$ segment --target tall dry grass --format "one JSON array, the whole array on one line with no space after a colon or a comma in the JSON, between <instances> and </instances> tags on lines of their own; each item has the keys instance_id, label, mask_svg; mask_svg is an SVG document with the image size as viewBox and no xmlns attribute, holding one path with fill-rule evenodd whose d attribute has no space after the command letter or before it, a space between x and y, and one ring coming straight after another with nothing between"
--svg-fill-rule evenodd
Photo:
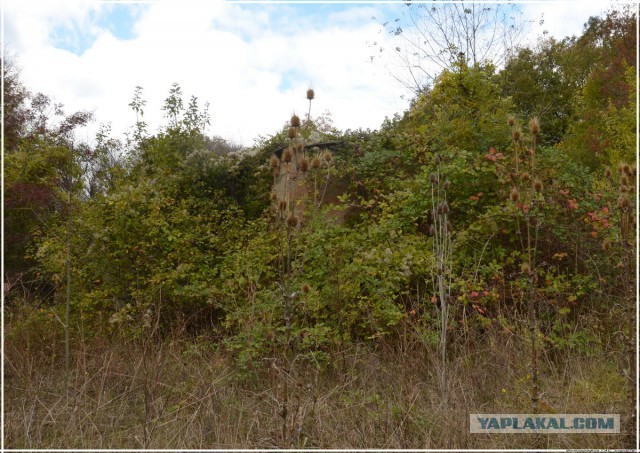
<instances>
[{"instance_id":1,"label":"tall dry grass","mask_svg":"<svg viewBox=\"0 0 640 453\"><path fill-rule=\"evenodd\" d=\"M331 354L331 364L320 370L299 359L288 371L289 397L288 434L283 444L281 413L282 372L269 357L255 364L255 371L240 370L212 339L172 338L160 342L76 341L72 359L69 396L64 391L63 342L52 343L44 337L40 346L9 332L6 348L5 431L7 448L149 448L202 449L213 448L373 448L398 449L425 448L532 448L534 440L528 435L487 435L469 434L469 413L526 413L530 407L530 366L527 355L526 330L521 337L493 330L452 348L448 365L448 404L445 410L439 388L439 353L436 346L427 348L411 337L401 350L396 346L353 345ZM563 354L553 359L541 353L540 374L546 392L541 396L559 413L620 413L624 432L618 435L544 435L542 448L631 448L635 440L629 415L631 382L622 375L624 358L614 354L589 357L579 354Z\"/></svg>"}]
</instances>

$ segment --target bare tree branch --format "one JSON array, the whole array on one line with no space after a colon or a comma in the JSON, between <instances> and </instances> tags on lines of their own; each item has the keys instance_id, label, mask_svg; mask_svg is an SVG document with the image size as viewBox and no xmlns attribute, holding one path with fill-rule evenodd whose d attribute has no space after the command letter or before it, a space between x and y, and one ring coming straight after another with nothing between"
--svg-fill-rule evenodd
<instances>
[{"instance_id":1,"label":"bare tree branch","mask_svg":"<svg viewBox=\"0 0 640 453\"><path fill-rule=\"evenodd\" d=\"M378 52L388 56L385 63L396 80L415 93L422 93L442 70L451 70L462 60L468 65L487 64L501 65L521 41L529 25L518 6L512 4L460 3L448 3L415 4L409 2L401 18L382 24L385 40L381 45L374 43Z\"/></svg>"}]
</instances>

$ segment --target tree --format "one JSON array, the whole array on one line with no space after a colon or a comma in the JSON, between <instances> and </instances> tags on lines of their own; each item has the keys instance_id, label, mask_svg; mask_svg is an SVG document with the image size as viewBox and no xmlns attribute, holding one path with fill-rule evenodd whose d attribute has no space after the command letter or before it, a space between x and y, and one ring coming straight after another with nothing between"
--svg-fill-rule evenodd
<instances>
[{"instance_id":1,"label":"tree","mask_svg":"<svg viewBox=\"0 0 640 453\"><path fill-rule=\"evenodd\" d=\"M493 5L473 3L417 4L408 2L401 18L381 24L385 33L384 41L380 43L374 41L373 46L382 58L385 54L393 63L392 75L408 89L417 94L423 93L434 81L439 72L446 70L452 70L462 62L470 66L489 63L499 65L503 63L525 34L527 22L523 20L522 13L516 5L502 4Z\"/></svg>"},{"instance_id":2,"label":"tree","mask_svg":"<svg viewBox=\"0 0 640 453\"><path fill-rule=\"evenodd\" d=\"M21 83L19 77L20 72L13 58L0 59L3 64L3 97L4 101L2 113L2 121L4 125L4 148L5 152L14 151L17 147L21 138L24 135L26 126L30 118L30 112L27 106L27 102L30 96L29 92Z\"/></svg>"},{"instance_id":3,"label":"tree","mask_svg":"<svg viewBox=\"0 0 640 453\"><path fill-rule=\"evenodd\" d=\"M485 152L492 146L498 147L507 145L502 132L508 115L512 109L511 100L501 95L499 85L493 80L494 68L490 65L483 67L469 67L463 61L452 69L443 71L435 80L433 88L418 97L404 121L407 127L412 128L429 139L431 152L440 152L448 147L468 150Z\"/></svg>"},{"instance_id":4,"label":"tree","mask_svg":"<svg viewBox=\"0 0 640 453\"><path fill-rule=\"evenodd\" d=\"M576 113L575 117L569 128L566 140L567 146L575 157L592 168L602 165L617 165L620 160L634 161L634 146L636 138L635 110L637 85L636 48L637 44L636 11L629 7L619 10L611 11L603 18L594 17L590 18L581 37L573 41L570 56L574 65L588 68L584 81L576 90L576 94L573 100Z\"/></svg>"},{"instance_id":5,"label":"tree","mask_svg":"<svg viewBox=\"0 0 640 453\"><path fill-rule=\"evenodd\" d=\"M26 255L35 235L65 216L68 190L72 187L71 179L80 184L85 181L80 177L82 160L86 163L92 154L83 146L82 153L70 154L74 131L88 123L91 118L90 112L80 111L66 116L61 104L53 102L50 97L42 93L32 94L20 82L18 69L13 61L9 61L4 66L5 76L4 90L5 102L3 114L5 137L5 256L8 275L12 276L29 271L34 264Z\"/></svg>"}]
</instances>

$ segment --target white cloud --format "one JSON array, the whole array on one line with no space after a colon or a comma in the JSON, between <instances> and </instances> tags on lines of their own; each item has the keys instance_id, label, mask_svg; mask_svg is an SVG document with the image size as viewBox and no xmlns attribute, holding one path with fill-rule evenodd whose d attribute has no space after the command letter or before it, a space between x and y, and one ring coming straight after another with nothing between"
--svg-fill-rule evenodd
<instances>
[{"instance_id":1,"label":"white cloud","mask_svg":"<svg viewBox=\"0 0 640 453\"><path fill-rule=\"evenodd\" d=\"M113 122L115 132L122 132L135 118L128 107L135 85L142 85L147 102L146 119L154 129L162 122L160 107L172 82L182 85L186 102L191 94L211 103L212 132L248 144L257 136L275 132L287 119L292 111L306 112L305 94L308 83L312 82L318 95L314 113L330 109L339 128L378 127L383 119L405 106L397 102L402 91L389 77L368 63L366 41L375 30L369 19L373 10L369 7L334 14L332 20L338 25L327 28L301 17L299 7L268 5L239 6L219 1L207 2L159 2L146 6L134 28L135 40L121 41L104 29L95 29L95 21L89 19L93 6L76 9L71 7L34 9L13 3L6 9L6 21L14 26L8 28L9 46L17 51L26 84L33 90L46 92L72 109L93 109L99 122ZM84 20L93 28L94 44L80 56L54 47L50 35L52 29L59 25L76 26ZM31 35L25 28L38 31Z\"/></svg>"},{"instance_id":2,"label":"white cloud","mask_svg":"<svg viewBox=\"0 0 640 453\"><path fill-rule=\"evenodd\" d=\"M98 24L96 17L108 11L111 5L98 3L59 1L40 2L12 0L5 4L5 34L9 50L17 52L25 84L33 91L42 91L65 103L68 111L81 109L94 110L98 122L112 122L117 136L133 123L134 115L128 106L136 85L143 86L146 101L145 118L153 130L163 123L161 107L172 82L182 85L186 103L191 94L211 103L212 133L250 145L256 137L276 132L293 112L306 113L305 91L309 82L317 92L312 114L330 110L338 128L377 128L386 116L402 111L408 104L399 98L406 92L383 67L368 62L372 51L367 44L378 39L378 27L370 18L382 14L377 5L353 6L327 12L319 9L309 15L308 5L239 5L221 1L162 1L137 7L139 16L131 40L120 40ZM578 33L591 12L599 12L595 6L580 6L580 14L576 14L576 4L545 4L545 27L555 34ZM96 40L81 56L53 47L52 30L62 26ZM542 11L542 5L525 6L527 13ZM71 32L70 39L79 38Z\"/></svg>"}]
</instances>

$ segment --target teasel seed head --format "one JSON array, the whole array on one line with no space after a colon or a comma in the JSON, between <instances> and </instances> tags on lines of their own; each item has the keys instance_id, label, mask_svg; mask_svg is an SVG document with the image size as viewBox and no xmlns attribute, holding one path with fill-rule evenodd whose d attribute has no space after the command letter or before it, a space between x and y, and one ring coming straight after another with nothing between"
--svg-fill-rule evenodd
<instances>
[{"instance_id":1,"label":"teasel seed head","mask_svg":"<svg viewBox=\"0 0 640 453\"><path fill-rule=\"evenodd\" d=\"M444 214L448 214L449 212L449 206L446 200L442 202L441 202L438 208L439 213Z\"/></svg>"},{"instance_id":2,"label":"teasel seed head","mask_svg":"<svg viewBox=\"0 0 640 453\"><path fill-rule=\"evenodd\" d=\"M299 221L298 217L292 212L287 216L287 217L286 221L288 226L292 228L294 228L298 225Z\"/></svg>"},{"instance_id":3,"label":"teasel seed head","mask_svg":"<svg viewBox=\"0 0 640 453\"><path fill-rule=\"evenodd\" d=\"M277 199L277 193L274 191L273 190L270 194L270 198L272 201L276 201Z\"/></svg>"},{"instance_id":4,"label":"teasel seed head","mask_svg":"<svg viewBox=\"0 0 640 453\"><path fill-rule=\"evenodd\" d=\"M629 207L630 205L629 198L625 195L627 194L622 194L618 200L618 202L617 206L622 209L625 209Z\"/></svg>"},{"instance_id":5,"label":"teasel seed head","mask_svg":"<svg viewBox=\"0 0 640 453\"><path fill-rule=\"evenodd\" d=\"M612 175L612 173L610 168L606 168L605 173L605 177L608 179L610 179Z\"/></svg>"},{"instance_id":6,"label":"teasel seed head","mask_svg":"<svg viewBox=\"0 0 640 453\"><path fill-rule=\"evenodd\" d=\"M622 166L622 170L625 175L630 176L631 174L631 168L629 164L625 164Z\"/></svg>"},{"instance_id":7,"label":"teasel seed head","mask_svg":"<svg viewBox=\"0 0 640 453\"><path fill-rule=\"evenodd\" d=\"M282 156L282 160L287 163L291 162L293 154L290 148L286 148L283 152Z\"/></svg>"},{"instance_id":8,"label":"teasel seed head","mask_svg":"<svg viewBox=\"0 0 640 453\"><path fill-rule=\"evenodd\" d=\"M309 101L313 100L315 96L315 93L313 89L311 88L309 88L306 93L306 96Z\"/></svg>"},{"instance_id":9,"label":"teasel seed head","mask_svg":"<svg viewBox=\"0 0 640 453\"><path fill-rule=\"evenodd\" d=\"M531 178L530 177L529 173L525 172L523 174L522 172L521 178L523 181L527 181Z\"/></svg>"},{"instance_id":10,"label":"teasel seed head","mask_svg":"<svg viewBox=\"0 0 640 453\"><path fill-rule=\"evenodd\" d=\"M274 177L278 177L280 174L280 168L278 167L274 167L276 168L272 168L272 173Z\"/></svg>"},{"instance_id":11,"label":"teasel seed head","mask_svg":"<svg viewBox=\"0 0 640 453\"><path fill-rule=\"evenodd\" d=\"M538 118L537 117L533 117L530 121L529 125L530 131L533 135L537 135L540 131L540 127Z\"/></svg>"},{"instance_id":12,"label":"teasel seed head","mask_svg":"<svg viewBox=\"0 0 640 453\"><path fill-rule=\"evenodd\" d=\"M272 155L270 159L270 164L272 168L276 168L279 167L280 164L280 160L274 155Z\"/></svg>"},{"instance_id":13,"label":"teasel seed head","mask_svg":"<svg viewBox=\"0 0 640 453\"><path fill-rule=\"evenodd\" d=\"M441 163L441 159L439 155L437 153L434 158L434 161L435 165L439 165Z\"/></svg>"},{"instance_id":14,"label":"teasel seed head","mask_svg":"<svg viewBox=\"0 0 640 453\"><path fill-rule=\"evenodd\" d=\"M289 139L294 139L296 136L296 131L294 127L289 127L287 135Z\"/></svg>"},{"instance_id":15,"label":"teasel seed head","mask_svg":"<svg viewBox=\"0 0 640 453\"><path fill-rule=\"evenodd\" d=\"M290 123L293 128L297 128L300 127L301 124L300 119L296 114L293 114L290 120Z\"/></svg>"},{"instance_id":16,"label":"teasel seed head","mask_svg":"<svg viewBox=\"0 0 640 453\"><path fill-rule=\"evenodd\" d=\"M627 191L627 187L623 185L621 185L619 189L620 193L626 193Z\"/></svg>"},{"instance_id":17,"label":"teasel seed head","mask_svg":"<svg viewBox=\"0 0 640 453\"><path fill-rule=\"evenodd\" d=\"M301 153L304 149L304 143L302 142L300 142L296 144L295 148L296 152Z\"/></svg>"},{"instance_id":18,"label":"teasel seed head","mask_svg":"<svg viewBox=\"0 0 640 453\"><path fill-rule=\"evenodd\" d=\"M623 174L624 172L624 164L620 163L619 162L617 169L619 174Z\"/></svg>"},{"instance_id":19,"label":"teasel seed head","mask_svg":"<svg viewBox=\"0 0 640 453\"><path fill-rule=\"evenodd\" d=\"M321 165L321 158L320 160L319 156L314 156L311 161L311 167L312 169L316 169L320 167Z\"/></svg>"},{"instance_id":20,"label":"teasel seed head","mask_svg":"<svg viewBox=\"0 0 640 453\"><path fill-rule=\"evenodd\" d=\"M629 177L628 179L627 175L623 175L620 180L621 184L621 185L625 185L625 186L629 184Z\"/></svg>"},{"instance_id":21,"label":"teasel seed head","mask_svg":"<svg viewBox=\"0 0 640 453\"><path fill-rule=\"evenodd\" d=\"M519 199L519 193L517 189L515 187L511 189L510 196L510 200L513 202L517 202Z\"/></svg>"},{"instance_id":22,"label":"teasel seed head","mask_svg":"<svg viewBox=\"0 0 640 453\"><path fill-rule=\"evenodd\" d=\"M446 225L445 226L445 233L447 234L451 234L452 232L452 226L451 222L447 221Z\"/></svg>"},{"instance_id":23,"label":"teasel seed head","mask_svg":"<svg viewBox=\"0 0 640 453\"><path fill-rule=\"evenodd\" d=\"M515 142L518 142L520 139L521 135L521 131L518 129L517 129L513 131L512 136L512 137Z\"/></svg>"},{"instance_id":24,"label":"teasel seed head","mask_svg":"<svg viewBox=\"0 0 640 453\"><path fill-rule=\"evenodd\" d=\"M543 185L541 181L537 179L536 179L533 184L533 187L536 192L539 193L543 190Z\"/></svg>"},{"instance_id":25,"label":"teasel seed head","mask_svg":"<svg viewBox=\"0 0 640 453\"><path fill-rule=\"evenodd\" d=\"M437 181L437 176L433 173L431 173L429 177L430 182L433 184L435 184Z\"/></svg>"},{"instance_id":26,"label":"teasel seed head","mask_svg":"<svg viewBox=\"0 0 640 453\"><path fill-rule=\"evenodd\" d=\"M443 188L445 191L449 190L449 189L451 185L450 181L447 178L443 184Z\"/></svg>"},{"instance_id":27,"label":"teasel seed head","mask_svg":"<svg viewBox=\"0 0 640 453\"><path fill-rule=\"evenodd\" d=\"M286 200L280 200L280 202L278 204L278 209L281 213L282 212L286 211L288 204Z\"/></svg>"},{"instance_id":28,"label":"teasel seed head","mask_svg":"<svg viewBox=\"0 0 640 453\"><path fill-rule=\"evenodd\" d=\"M523 262L521 265L521 272L525 274L529 274L531 272L531 268L528 262Z\"/></svg>"},{"instance_id":29,"label":"teasel seed head","mask_svg":"<svg viewBox=\"0 0 640 453\"><path fill-rule=\"evenodd\" d=\"M607 251L608 250L610 249L611 245L611 243L609 239L605 239L602 245L603 250Z\"/></svg>"},{"instance_id":30,"label":"teasel seed head","mask_svg":"<svg viewBox=\"0 0 640 453\"><path fill-rule=\"evenodd\" d=\"M512 127L515 125L515 118L512 116L511 115L508 119L508 124L511 128Z\"/></svg>"},{"instance_id":31,"label":"teasel seed head","mask_svg":"<svg viewBox=\"0 0 640 453\"><path fill-rule=\"evenodd\" d=\"M327 150L323 154L323 159L328 163L332 161L333 156L331 152Z\"/></svg>"},{"instance_id":32,"label":"teasel seed head","mask_svg":"<svg viewBox=\"0 0 640 453\"><path fill-rule=\"evenodd\" d=\"M302 158L299 165L300 170L304 173L305 173L308 171L309 167L309 162L307 158Z\"/></svg>"},{"instance_id":33,"label":"teasel seed head","mask_svg":"<svg viewBox=\"0 0 640 453\"><path fill-rule=\"evenodd\" d=\"M309 284L307 283L303 283L301 286L301 288L302 292L306 294L310 292L311 289Z\"/></svg>"}]
</instances>

